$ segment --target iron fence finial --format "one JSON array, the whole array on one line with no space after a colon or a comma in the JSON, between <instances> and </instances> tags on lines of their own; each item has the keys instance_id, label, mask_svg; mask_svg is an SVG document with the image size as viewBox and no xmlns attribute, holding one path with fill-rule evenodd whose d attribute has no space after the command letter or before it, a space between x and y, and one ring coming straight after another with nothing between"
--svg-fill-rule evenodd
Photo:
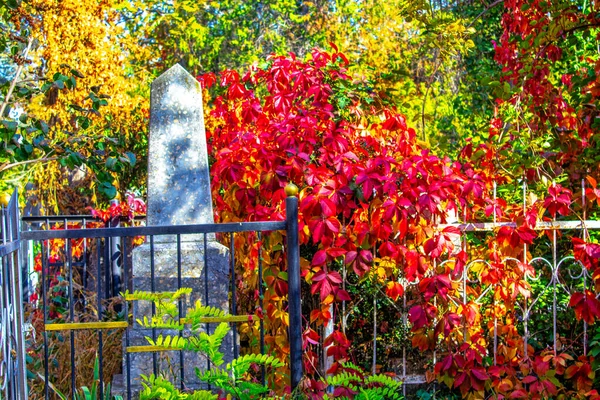
<instances>
[{"instance_id":1,"label":"iron fence finial","mask_svg":"<svg viewBox=\"0 0 600 400\"><path fill-rule=\"evenodd\" d=\"M299 190L297 186L293 183L292 184L291 182L287 184L284 189L287 197L297 197L298 195Z\"/></svg>"}]
</instances>

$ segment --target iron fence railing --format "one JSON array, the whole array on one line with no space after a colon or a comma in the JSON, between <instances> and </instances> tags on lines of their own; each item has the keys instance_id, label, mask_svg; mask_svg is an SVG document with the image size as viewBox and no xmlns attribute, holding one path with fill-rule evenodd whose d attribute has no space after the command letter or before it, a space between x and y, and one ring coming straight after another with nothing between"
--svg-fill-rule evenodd
<instances>
[{"instance_id":1,"label":"iron fence railing","mask_svg":"<svg viewBox=\"0 0 600 400\"><path fill-rule=\"evenodd\" d=\"M21 276L19 212L17 194L15 190L7 207L0 207L0 258L1 262L0 283L0 398L11 400L27 399L27 388L25 358L25 347L23 331L24 325L22 307L22 288L23 280Z\"/></svg>"},{"instance_id":2,"label":"iron fence railing","mask_svg":"<svg viewBox=\"0 0 600 400\"><path fill-rule=\"evenodd\" d=\"M301 343L300 284L298 230L298 199L290 196L286 200L286 221L274 221L172 226L147 226L87 228L90 218L85 216L29 217L22 219L27 228L21 233L21 240L29 245L34 270L38 270L40 275L39 288L43 318L44 399L50 399L52 394L51 350L49 345L57 335L68 342L70 363L69 370L71 393L76 393L78 386L76 358L78 347L77 335L82 331L95 332L98 346L99 381L112 380L104 374L104 335L108 330L123 329L124 358L122 395L127 399L133 398L140 385L134 381L140 374L132 366L145 348L133 342L139 337L134 328L135 322L129 321L133 311L126 300L109 310L107 299L125 291L133 291L132 256L135 240L142 238L149 251L149 291L164 291L167 285L169 291L184 287L189 282L182 272L182 245L193 237L203 258L203 292L197 294L204 304L212 306L211 291L213 269L207 248L216 234L229 246L228 276L221 276L229 281L229 309L234 358L241 353L237 324L253 320L254 315L238 315L238 301L236 269L236 237L242 235L258 244L258 254L255 261L258 266L258 307L263 308L264 269L261 243L264 236L274 231L286 231L290 326L289 326L291 386L296 388L302 376ZM176 249L175 262L170 273L172 287L162 281L157 270L165 267L156 265L155 255L167 236ZM180 388L189 388L189 360L183 350L176 356L170 358L169 363L176 362L175 375ZM151 372L158 375L164 367L156 351L148 350L151 354ZM262 354L268 352L262 318L259 323L258 351ZM80 320L82 309L95 309L95 318L84 321ZM187 299L179 302L180 315L184 317ZM143 331L156 340L159 329ZM214 329L214 323L207 322L203 328L208 332ZM260 380L266 383L265 369L260 370ZM104 387L99 385L100 399L103 395Z\"/></svg>"},{"instance_id":3,"label":"iron fence railing","mask_svg":"<svg viewBox=\"0 0 600 400\"><path fill-rule=\"evenodd\" d=\"M38 216L34 215L21 217L21 228L23 231L42 230L68 230L77 229L84 230L102 227L106 228L113 227L118 227L121 223L126 222L135 226L143 226L145 222L145 216L141 215L134 216L131 220L128 217L114 218L106 222L92 215L70 215ZM27 294L32 294L37 283L37 276L34 269L35 261L35 251L32 240L23 241L22 248L24 260L23 265L23 273L30 278L27 281ZM120 286L121 266L113 261L111 267L103 271L103 288L105 298L116 296L120 293L121 288ZM95 271L87 271L89 265L80 261L73 261L76 267L82 268L82 284L85 290L88 286L88 277ZM116 240L111 240L111 253L115 253ZM84 253L87 253L87 241L83 241Z\"/></svg>"},{"instance_id":4,"label":"iron fence railing","mask_svg":"<svg viewBox=\"0 0 600 400\"><path fill-rule=\"evenodd\" d=\"M600 221L587 219L592 205L586 199L586 181L581 180L581 193L573 193L573 203L579 195L579 219L568 218L538 220L532 228L539 236L530 244L524 244L519 258L504 256L499 262L507 265L519 263L533 267L533 271L525 273L525 280L531 287L529 296L519 295L515 318L517 327L523 338L523 352L526 361L531 349L549 350L555 355L564 351L588 355L591 335L590 328L596 329L596 334L600 333L600 321L591 327L585 319L576 321L569 302L573 294L593 287L593 280L588 269L573 256L572 237L589 240L590 233L600 231ZM495 305L493 291L498 284L491 284L482 280L482 274L475 272L483 269L492 270L493 260L475 257L467 260L459 274L450 274L451 283L458 289L456 296L451 296L450 300L456 309L471 302L480 307ZM486 235L494 235L503 227L518 228L517 222L497 221L495 208L490 217L491 221L468 220L466 214L452 222L437 225L436 229L442 230L447 227L456 227L460 232L460 237L455 242L455 252L462 251L469 255L476 241L481 243ZM425 374L409 374L410 345L403 345L400 363L399 379L405 382L403 389L407 394L407 384L426 384ZM492 318L492 328L484 333L490 344L488 351L492 364L497 365L499 341L498 318L495 314ZM419 280L412 282L402 280L406 288L402 300L403 307L402 320L405 326L409 326L408 313L411 293L419 292ZM438 346L434 351L420 354L420 364L434 365L445 350ZM528 184L524 180L520 185L520 194L523 199L523 213L527 210ZM455 263L454 255L450 255L447 260L441 261L434 260L434 270ZM495 184L491 198L496 205L497 195ZM466 319L461 319L461 329L466 330L468 326ZM479 289L474 297L474 288ZM545 231L545 235L538 234ZM595 297L600 298L600 293Z\"/></svg>"},{"instance_id":5,"label":"iron fence railing","mask_svg":"<svg viewBox=\"0 0 600 400\"><path fill-rule=\"evenodd\" d=\"M255 240L259 243L269 231L285 230L288 241L287 250L289 277L290 347L291 383L294 388L302 378L300 292L297 198L288 198L286 221L151 227L140 226L114 228L70 229L69 224L79 222L84 228L91 217L76 217L68 216L23 218L23 223L30 228L47 227L57 224L68 229L54 230L25 230L21 235L21 242L25 241L46 255L42 259L41 277L46 344L48 333L62 327L53 326L48 317L48 287L52 268L65 268L67 298L65 302L67 324L76 324L76 307L87 300L73 283L73 274L84 272L83 289L96 292L97 321L104 322L108 317L103 312L103 300L131 287L131 255L133 238L143 236L151 248L165 236L174 236L178 247L187 235L199 235L201 246L205 248L210 235L219 234L229 243L230 261L231 313L235 315L237 311L235 264L236 256L235 237L249 233L256 235ZM531 296L520 299L517 325L524 338L524 354L528 354L527 346L533 344L538 348L550 349L556 354L568 339L584 354L588 352L590 327L585 320L572 328L561 327L560 320L569 310L568 302L571 295L590 287L592 280L586 268L572 257L572 248L561 238L560 231L575 237L588 237L590 231L600 229L600 221L587 220L586 209L585 183L582 183L581 202L582 220L554 220L538 221L533 229L549 233L536 239L534 244L525 245L520 259L505 257L501 262L530 264L537 273L527 275L528 282L532 283ZM457 308L471 301L482 307L490 304L492 286L482 281L474 270L490 267L490 261L476 258L467 261L460 274L452 275L452 282L460 290L450 299ZM516 227L516 223L497 221L494 213L489 222L463 220L437 227L454 226L462 232L456 248L468 252L473 235L489 235L503 226ZM399 378L407 384L425 382L424 377L409 376L407 366L407 354L411 349L409 344L402 351L402 363ZM497 320L487 334L490 353L495 364L498 347ZM407 288L403 296L402 318L405 326L409 326L407 319L411 287L418 287L418 282L404 282ZM64 259L52 261L48 243L51 239L62 240ZM262 256L259 251L257 258L259 282L258 306L263 309L263 271ZM96 330L99 340L99 359L102 366L102 328L92 325L80 325L65 328ZM84 251L89 257L73 256L72 247L75 240L84 240ZM205 282L202 297L206 304L210 303L209 285L206 280L211 265L203 271ZM179 384L183 387L186 368L184 357L179 355ZM259 350L263 355L266 350L264 326L260 320ZM429 354L421 354L420 364L426 363L429 357L435 363L439 354L437 350ZM178 287L182 286L181 266L179 262L174 265ZM156 354L152 354L152 372L159 372L161 367ZM120 253L117 274L113 268L115 243ZM0 253L4 257L9 251L18 251L19 245L12 244ZM126 352L126 381L131 375L128 369L132 353ZM469 294L472 287L483 287L476 299ZM92 271L104 271L94 279L90 276L90 265L96 263ZM151 281L155 280L155 267L150 260ZM128 327L127 323L113 323L109 328ZM235 354L239 354L238 338L234 336ZM125 348L129 347L128 328L125 332ZM128 304L124 303L122 313L129 316ZM525 182L522 189L523 200L528 196ZM71 362L72 376L76 374L76 366ZM570 337L566 338L561 329L568 330ZM71 353L75 354L75 344L71 343ZM47 364L45 380L49 382ZM533 331L534 322L539 329ZM263 369L261 379L266 380ZM132 381L125 384L130 389ZM373 364L378 356L375 351ZM238 335L234 326L233 335ZM378 341L374 338L374 349ZM49 355L46 347L45 358Z\"/></svg>"}]
</instances>

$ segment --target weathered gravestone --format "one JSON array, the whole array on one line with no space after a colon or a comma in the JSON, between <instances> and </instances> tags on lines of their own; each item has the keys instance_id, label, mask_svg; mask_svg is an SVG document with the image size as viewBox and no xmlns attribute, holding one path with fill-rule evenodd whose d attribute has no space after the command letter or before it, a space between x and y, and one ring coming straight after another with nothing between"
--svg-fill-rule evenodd
<instances>
[{"instance_id":1,"label":"weathered gravestone","mask_svg":"<svg viewBox=\"0 0 600 400\"><path fill-rule=\"evenodd\" d=\"M148 193L147 226L206 224L214 222L202 101L202 92L199 83L179 65L175 65L152 83L151 98L148 167ZM209 296L208 305L229 311L228 289L230 260L228 249L214 240L214 235L207 235L205 244L204 234L181 235L179 243L176 236L156 236L132 252L132 290L175 291L178 287L178 260L181 266L181 287L193 288L192 297L183 308L189 308L198 297L204 305L205 282L207 278ZM139 374L150 375L153 371L153 357L151 353L131 353L131 380L133 386L139 387ZM187 351L184 355L184 381L188 387L197 387L199 383L194 370L196 366L202 369L207 365L205 359ZM159 370L178 385L179 379L179 352L159 353ZM130 334L130 346L148 345L145 336L152 336L151 330L144 329L135 322ZM147 302L135 301L133 308L133 320L151 315L151 305ZM226 363L232 359L232 339L230 334L220 349L224 352ZM175 332L163 331L156 333L171 333Z\"/></svg>"}]
</instances>

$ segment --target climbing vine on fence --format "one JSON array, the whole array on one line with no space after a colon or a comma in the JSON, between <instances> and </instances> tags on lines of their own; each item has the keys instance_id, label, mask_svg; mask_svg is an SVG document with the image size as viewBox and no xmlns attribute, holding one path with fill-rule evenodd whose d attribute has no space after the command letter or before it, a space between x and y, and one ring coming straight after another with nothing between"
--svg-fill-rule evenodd
<instances>
[{"instance_id":1,"label":"climbing vine on fence","mask_svg":"<svg viewBox=\"0 0 600 400\"><path fill-rule=\"evenodd\" d=\"M594 398L592 357L525 346L517 319L517 305L531 297L531 288L526 276L536 273L523 257L523 244L532 244L542 234L535 229L538 216L557 217L570 213L573 203L571 191L555 183L546 194L527 205L507 203L490 195L494 182L506 186L513 183L496 171L496 152L492 147L465 148L460 163L434 154L417 143L415 132L398 112L363 81L355 81L347 74L348 60L334 48L332 52L316 50L304 61L291 56L271 56L265 65L244 72L226 71L218 76L207 74L198 78L214 98L208 121L216 215L220 221L284 219L284 186L290 181L300 186L299 207L302 278L319 305L306 316L303 340L305 350L304 365L308 377L303 386L308 392L324 395L325 388L316 378L320 372L316 346L323 342L334 361L328 373L337 374L346 371L345 362L351 358L351 343L343 329L341 304L354 302L346 288L347 280L371 282L398 304L406 291L412 344L422 351L438 350L437 362L427 375L461 391L464 398L483 398L486 392L513 398L564 395ZM259 244L270 250L265 267L265 318L270 336L266 338L271 351L283 358L289 350L285 340L287 324L286 301L287 275L283 256L284 236L271 235ZM442 225L453 211L468 218L485 218L516 222L515 226L504 226L481 240L481 246L465 249L455 241L461 233L456 227ZM600 314L593 287L570 299L577 318L593 324ZM474 268L468 273L481 284L470 285L465 295L456 281L473 255L490 260L488 268ZM256 265L241 258L238 287L254 293L257 270ZM598 255L586 241L577 243L576 257L596 264ZM497 361L493 363L491 327L496 323L498 335ZM237 244L249 254L257 252L256 244L241 238ZM329 337L320 337L318 325L335 324ZM586 264L597 280L596 267Z\"/></svg>"}]
</instances>

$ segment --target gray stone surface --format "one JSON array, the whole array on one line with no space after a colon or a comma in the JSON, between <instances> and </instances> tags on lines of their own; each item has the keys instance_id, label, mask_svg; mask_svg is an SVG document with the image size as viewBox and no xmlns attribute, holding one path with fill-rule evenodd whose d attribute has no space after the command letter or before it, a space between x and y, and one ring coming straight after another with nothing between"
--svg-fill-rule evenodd
<instances>
[{"instance_id":1,"label":"gray stone surface","mask_svg":"<svg viewBox=\"0 0 600 400\"><path fill-rule=\"evenodd\" d=\"M148 162L148 192L147 225L169 225L214 223L205 129L204 124L201 86L198 81L180 66L176 64L152 83L151 94L150 127Z\"/></svg>"},{"instance_id":2,"label":"gray stone surface","mask_svg":"<svg viewBox=\"0 0 600 400\"><path fill-rule=\"evenodd\" d=\"M229 271L230 259L228 249L219 243L212 241L207 241L206 259L208 276L205 278L204 256L204 244L202 240L198 242L180 242L182 287L192 288L192 297L186 306L191 307L198 298L203 304L229 311ZM148 242L135 249L132 254L132 267L133 277L132 284L135 290L152 291L151 268L151 255L153 255L154 267L154 292L171 291L178 290L178 249L176 243L168 243L158 242L152 247ZM133 309L134 320L150 315L148 302L135 302ZM208 281L208 304L205 300L205 279Z\"/></svg>"},{"instance_id":3,"label":"gray stone surface","mask_svg":"<svg viewBox=\"0 0 600 400\"><path fill-rule=\"evenodd\" d=\"M179 65L175 65L153 82L151 92L148 176L147 225L152 226L205 224L214 222L202 103L202 93L199 83ZM149 241L132 251L132 272L131 287L133 291L175 291L178 287L178 262L181 267L181 287L191 287L193 291L184 308L189 309L198 298L205 304L206 278L208 283L208 305L229 311L229 281L230 255L228 249L214 240L214 234L207 235L206 252L205 257L204 234L181 235L181 241L178 246L175 236L155 236L152 246ZM149 353L134 353L131 357L131 379L135 399L140 388L140 374L148 375L153 372L153 355ZM184 379L186 387L198 387L199 383L194 372L195 367L206 368L206 358L186 351L184 355ZM160 372L172 378L179 386L180 352L163 352L158 355ZM151 336L152 330L143 329L135 321L129 333L130 346L147 345L146 336ZM133 321L152 315L152 307L150 302L135 301L132 310ZM226 363L232 359L233 341L231 332L221 347ZM157 329L155 335L171 333ZM124 359L124 375L127 367ZM210 331L217 325L211 324Z\"/></svg>"},{"instance_id":4,"label":"gray stone surface","mask_svg":"<svg viewBox=\"0 0 600 400\"><path fill-rule=\"evenodd\" d=\"M204 242L181 242L178 250L177 243L169 242L158 242L151 246L148 242L132 251L132 290L153 291L159 292L176 290L180 287L192 288L192 295L186 299L183 306L184 310L190 309L198 298L202 304L220 308L229 312L229 290L230 286L229 273L230 258L228 248L214 241L207 241L205 258ZM145 301L134 301L132 309L133 324L129 334L129 346L148 346L147 337L152 337L152 330L141 327L136 321L146 316L152 317L152 303ZM153 353L133 353L130 357L130 366L132 387L135 399L141 387L140 376L153 374ZM196 376L195 367L204 370L207 364L204 355L184 351L184 380L186 388L199 388L203 386ZM179 385L180 374L180 353L175 351L157 353L159 372ZM224 362L230 362L233 358L233 336L231 330L219 349L224 353ZM177 333L166 329L155 329L155 335L172 335ZM181 261L181 286L179 286L178 271L178 257ZM154 264L154 280L151 279L151 259ZM206 281L208 284L208 302L205 298ZM213 331L217 324L209 324L209 332ZM194 333L184 330L184 337ZM235 324L230 324L231 329L236 329ZM124 372L126 367L124 359Z\"/></svg>"}]
</instances>

